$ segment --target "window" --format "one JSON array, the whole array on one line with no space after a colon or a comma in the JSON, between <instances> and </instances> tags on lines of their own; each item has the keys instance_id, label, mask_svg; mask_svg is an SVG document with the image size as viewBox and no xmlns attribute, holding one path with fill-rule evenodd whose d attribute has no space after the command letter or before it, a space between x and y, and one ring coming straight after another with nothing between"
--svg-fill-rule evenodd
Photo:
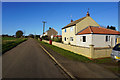
<instances>
[{"instance_id":1,"label":"window","mask_svg":"<svg viewBox=\"0 0 120 80\"><path fill-rule=\"evenodd\" d=\"M106 36L106 42L110 41L110 36Z\"/></svg>"},{"instance_id":2,"label":"window","mask_svg":"<svg viewBox=\"0 0 120 80\"><path fill-rule=\"evenodd\" d=\"M66 41L66 37L65 36L64 41Z\"/></svg>"},{"instance_id":3,"label":"window","mask_svg":"<svg viewBox=\"0 0 120 80\"><path fill-rule=\"evenodd\" d=\"M73 31L73 27L72 28L71 26L70 31Z\"/></svg>"},{"instance_id":4,"label":"window","mask_svg":"<svg viewBox=\"0 0 120 80\"><path fill-rule=\"evenodd\" d=\"M109 42L110 40L110 35L109 37Z\"/></svg>"},{"instance_id":5,"label":"window","mask_svg":"<svg viewBox=\"0 0 120 80\"><path fill-rule=\"evenodd\" d=\"M65 31L66 33L66 28Z\"/></svg>"},{"instance_id":6,"label":"window","mask_svg":"<svg viewBox=\"0 0 120 80\"><path fill-rule=\"evenodd\" d=\"M108 40L108 36L106 36L106 43Z\"/></svg>"},{"instance_id":7,"label":"window","mask_svg":"<svg viewBox=\"0 0 120 80\"><path fill-rule=\"evenodd\" d=\"M83 36L83 42L86 42L86 36Z\"/></svg>"},{"instance_id":8,"label":"window","mask_svg":"<svg viewBox=\"0 0 120 80\"><path fill-rule=\"evenodd\" d=\"M70 41L73 41L73 37L70 37Z\"/></svg>"}]
</instances>

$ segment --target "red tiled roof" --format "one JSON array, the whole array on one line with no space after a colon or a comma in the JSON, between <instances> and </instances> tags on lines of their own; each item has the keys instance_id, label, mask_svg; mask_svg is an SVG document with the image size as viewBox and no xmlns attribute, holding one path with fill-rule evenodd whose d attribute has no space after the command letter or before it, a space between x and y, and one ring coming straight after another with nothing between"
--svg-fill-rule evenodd
<instances>
[{"instance_id":1,"label":"red tiled roof","mask_svg":"<svg viewBox=\"0 0 120 80\"><path fill-rule=\"evenodd\" d=\"M81 31L76 35L85 34L92 34L90 33L95 34L111 34L118 35L119 34L120 36L120 32L118 31L113 30L104 28L102 27L92 27L90 26L88 27L82 31Z\"/></svg>"}]
</instances>

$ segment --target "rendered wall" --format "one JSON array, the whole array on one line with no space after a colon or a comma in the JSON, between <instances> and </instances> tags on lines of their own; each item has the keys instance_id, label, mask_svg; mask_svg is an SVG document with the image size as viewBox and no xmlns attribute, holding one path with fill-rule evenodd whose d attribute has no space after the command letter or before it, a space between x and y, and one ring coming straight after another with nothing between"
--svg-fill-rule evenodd
<instances>
[{"instance_id":1,"label":"rendered wall","mask_svg":"<svg viewBox=\"0 0 120 80\"><path fill-rule=\"evenodd\" d=\"M112 49L113 48L94 48L94 45L90 45L89 49L88 47L80 47L68 45L56 42L52 42L52 44L58 47L68 50L77 54L79 54L87 57L93 59L101 58L110 57L110 56ZM49 43L49 41L43 40L45 42Z\"/></svg>"},{"instance_id":2,"label":"rendered wall","mask_svg":"<svg viewBox=\"0 0 120 80\"><path fill-rule=\"evenodd\" d=\"M98 27L100 25L96 23L92 18L88 16L89 17L87 17L78 23L76 25L76 33L77 33L82 30L89 26L94 26Z\"/></svg>"}]
</instances>

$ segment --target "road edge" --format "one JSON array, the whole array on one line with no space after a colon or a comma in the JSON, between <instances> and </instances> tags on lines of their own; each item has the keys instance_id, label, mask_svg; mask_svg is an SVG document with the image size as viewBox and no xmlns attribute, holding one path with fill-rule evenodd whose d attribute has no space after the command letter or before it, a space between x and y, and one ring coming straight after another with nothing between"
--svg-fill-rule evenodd
<instances>
[{"instance_id":1,"label":"road edge","mask_svg":"<svg viewBox=\"0 0 120 80\"><path fill-rule=\"evenodd\" d=\"M61 69L72 79L74 80L78 80L68 71L66 70L68 69L66 69L53 57L44 47L39 44L39 45L49 56Z\"/></svg>"}]
</instances>

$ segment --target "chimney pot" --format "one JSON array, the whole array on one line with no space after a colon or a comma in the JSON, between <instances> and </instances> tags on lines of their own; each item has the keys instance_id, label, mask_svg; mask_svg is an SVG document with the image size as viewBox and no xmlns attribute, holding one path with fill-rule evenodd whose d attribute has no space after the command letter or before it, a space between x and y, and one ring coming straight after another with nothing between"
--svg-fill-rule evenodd
<instances>
[{"instance_id":1,"label":"chimney pot","mask_svg":"<svg viewBox=\"0 0 120 80\"><path fill-rule=\"evenodd\" d=\"M72 18L71 21L72 22L73 22Z\"/></svg>"}]
</instances>

